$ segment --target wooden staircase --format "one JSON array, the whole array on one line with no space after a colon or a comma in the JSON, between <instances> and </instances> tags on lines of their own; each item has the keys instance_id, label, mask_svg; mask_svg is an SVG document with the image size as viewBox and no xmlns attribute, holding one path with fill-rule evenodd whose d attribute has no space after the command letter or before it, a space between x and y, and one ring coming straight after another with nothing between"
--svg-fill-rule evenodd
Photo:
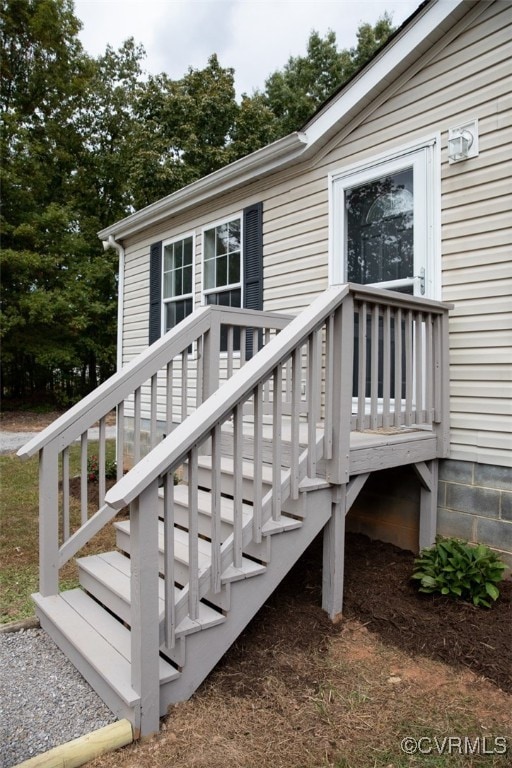
<instances>
[{"instance_id":1,"label":"wooden staircase","mask_svg":"<svg viewBox=\"0 0 512 768\"><path fill-rule=\"evenodd\" d=\"M247 544L238 567L230 566L221 574L221 588L217 593L209 592L199 603L198 616L193 620L187 616L176 626L174 648L161 648L159 664L159 715L163 716L170 705L188 698L197 688L331 517L331 491L328 483L319 483L317 488L301 490L298 502L290 505L290 513L283 512L279 524L270 522L263 529L261 542ZM80 588L45 597L38 593L34 597L37 613L44 628L117 716L130 719L136 728L140 728L140 698L131 686L131 540L129 519L115 522L117 550L77 559ZM175 509L173 545L175 603L190 580L188 485L184 481L174 488ZM212 461L209 455L198 459L198 491L199 570L205 573L211 566ZM234 514L234 462L226 457L222 462L220 537L223 542L233 534ZM158 528L159 610L162 619L165 606L165 548L163 496L160 492ZM246 523L252 521L254 492L253 463L243 462L243 516ZM272 466L263 463L261 494L271 491ZM286 473L283 473L283 489L286 484Z\"/></svg>"},{"instance_id":2,"label":"wooden staircase","mask_svg":"<svg viewBox=\"0 0 512 768\"><path fill-rule=\"evenodd\" d=\"M328 289L297 317L211 306L196 311L20 450L22 458L40 454L40 581L34 601L42 625L112 710L132 722L136 735L155 732L169 705L190 697L319 532L324 531L323 607L332 618L342 610L345 516L372 471L411 463L421 481L420 546L432 543L435 533L438 458L448 454L448 305L390 292L349 284ZM118 550L77 558L80 588L60 592L59 570L105 527L114 523ZM106 418L117 409L117 455L122 458L132 438L133 466L125 475L118 460L116 484L106 492ZM99 506L92 511L88 504L88 429L99 422L99 443L94 448L99 468ZM81 481L78 509L70 501L70 479L77 471Z\"/></svg>"}]
</instances>

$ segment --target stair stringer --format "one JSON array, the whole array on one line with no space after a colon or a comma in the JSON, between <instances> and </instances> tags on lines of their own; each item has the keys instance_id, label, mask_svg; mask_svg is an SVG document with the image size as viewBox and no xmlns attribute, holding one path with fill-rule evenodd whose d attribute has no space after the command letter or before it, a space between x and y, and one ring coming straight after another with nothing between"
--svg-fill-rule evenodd
<instances>
[{"instance_id":1,"label":"stair stringer","mask_svg":"<svg viewBox=\"0 0 512 768\"><path fill-rule=\"evenodd\" d=\"M313 540L320 533L332 515L332 491L330 487L312 492L308 492L306 501L307 513L301 527L272 537L272 560L264 573L253 578L233 583L231 587L231 606L226 622L186 637L185 662L179 678L161 687L160 711L166 711L170 705L189 699L255 615Z\"/></svg>"}]
</instances>

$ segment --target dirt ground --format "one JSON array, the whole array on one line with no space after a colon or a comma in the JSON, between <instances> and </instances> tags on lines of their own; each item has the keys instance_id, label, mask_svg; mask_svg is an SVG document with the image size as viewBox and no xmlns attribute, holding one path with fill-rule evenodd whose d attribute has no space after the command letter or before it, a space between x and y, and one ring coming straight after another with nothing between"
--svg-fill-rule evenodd
<instances>
[{"instance_id":1,"label":"dirt ground","mask_svg":"<svg viewBox=\"0 0 512 768\"><path fill-rule=\"evenodd\" d=\"M503 584L501 597L489 611L445 600L420 597L408 580L413 555L359 535L348 535L344 618L334 625L320 608L322 543L316 540L190 700L171 708L159 734L92 762L93 768L167 768L173 764L189 768L442 768L510 768L509 755L469 755L404 754L401 744L405 736L439 740L449 735L480 739L488 747L496 736L505 737L510 751L512 743L510 642L512 583Z\"/></svg>"}]
</instances>

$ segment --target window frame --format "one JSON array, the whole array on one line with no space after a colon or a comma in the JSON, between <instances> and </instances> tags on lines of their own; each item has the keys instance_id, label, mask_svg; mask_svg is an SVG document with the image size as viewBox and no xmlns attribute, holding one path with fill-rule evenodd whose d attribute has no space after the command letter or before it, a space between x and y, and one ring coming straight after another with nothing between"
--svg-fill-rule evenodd
<instances>
[{"instance_id":1,"label":"window frame","mask_svg":"<svg viewBox=\"0 0 512 768\"><path fill-rule=\"evenodd\" d=\"M192 309L190 315L194 312L196 301L195 302L196 254L196 240L194 231L190 231L162 241L161 250L161 304L162 308L161 327L161 336L173 329L167 327L167 304L174 303L191 298L192 300ZM191 237L192 242L192 289L190 293L175 296L165 297L165 247L179 242L183 242ZM177 323L174 328L180 323Z\"/></svg>"},{"instance_id":2,"label":"window frame","mask_svg":"<svg viewBox=\"0 0 512 768\"><path fill-rule=\"evenodd\" d=\"M221 219L210 223L202 227L201 234L201 306L207 306L207 296L214 294L218 294L232 290L240 289L240 308L244 308L244 216L242 210ZM240 225L240 264L239 283L229 283L220 287L208 288L205 287L205 276L206 272L205 265L205 233L237 220Z\"/></svg>"}]
</instances>

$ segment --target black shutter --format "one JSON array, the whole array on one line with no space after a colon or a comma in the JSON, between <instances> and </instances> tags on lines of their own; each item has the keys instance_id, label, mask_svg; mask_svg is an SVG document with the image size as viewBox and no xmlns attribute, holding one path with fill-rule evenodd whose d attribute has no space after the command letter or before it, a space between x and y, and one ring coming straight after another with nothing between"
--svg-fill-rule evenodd
<instances>
[{"instance_id":1,"label":"black shutter","mask_svg":"<svg viewBox=\"0 0 512 768\"><path fill-rule=\"evenodd\" d=\"M162 270L162 241L150 245L150 296L149 319L149 343L150 345L160 338L161 334L161 316L162 294L161 290Z\"/></svg>"},{"instance_id":2,"label":"black shutter","mask_svg":"<svg viewBox=\"0 0 512 768\"><path fill-rule=\"evenodd\" d=\"M259 310L263 310L263 207L262 203L257 203L244 209L243 214L243 271L244 279L243 302L244 308ZM248 360L253 352L252 330L248 330L246 338L246 356Z\"/></svg>"}]
</instances>

